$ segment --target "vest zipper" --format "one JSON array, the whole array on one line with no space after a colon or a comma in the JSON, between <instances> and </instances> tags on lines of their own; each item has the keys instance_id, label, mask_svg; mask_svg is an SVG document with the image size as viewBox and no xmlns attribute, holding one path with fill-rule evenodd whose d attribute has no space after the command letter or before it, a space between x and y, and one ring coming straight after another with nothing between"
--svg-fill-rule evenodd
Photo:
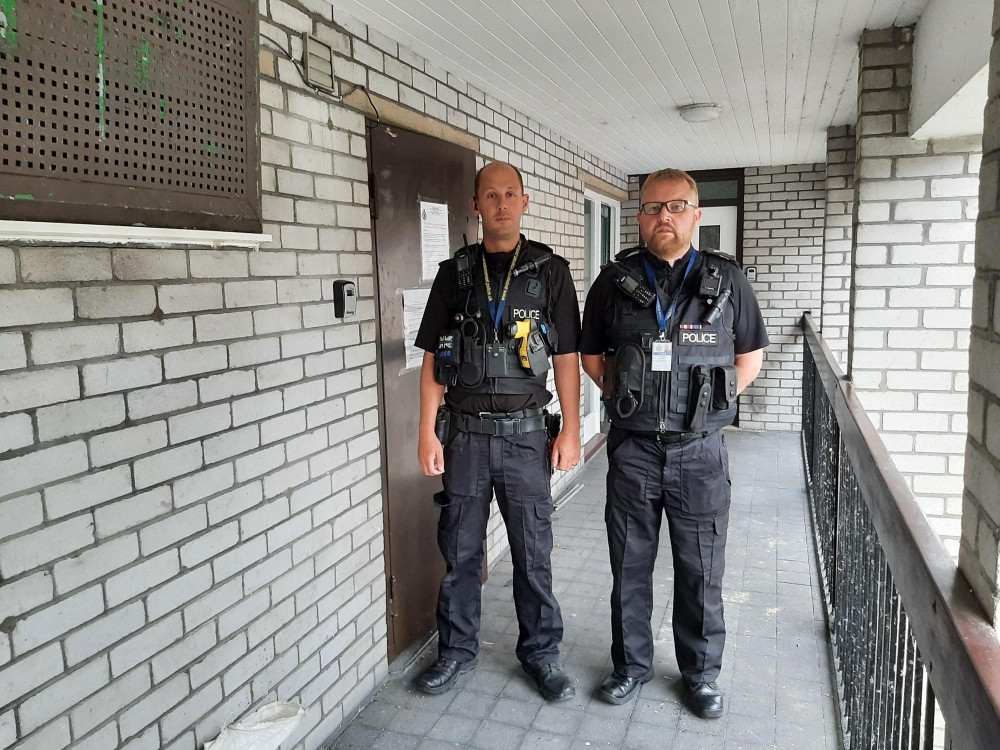
<instances>
[{"instance_id":1,"label":"vest zipper","mask_svg":"<svg viewBox=\"0 0 1000 750\"><path fill-rule=\"evenodd\" d=\"M660 388L660 399L659 397L660 409L658 428L660 432L667 432L667 422L669 415L669 398L670 390L669 386L672 375L672 372L666 372L661 379Z\"/></svg>"}]
</instances>

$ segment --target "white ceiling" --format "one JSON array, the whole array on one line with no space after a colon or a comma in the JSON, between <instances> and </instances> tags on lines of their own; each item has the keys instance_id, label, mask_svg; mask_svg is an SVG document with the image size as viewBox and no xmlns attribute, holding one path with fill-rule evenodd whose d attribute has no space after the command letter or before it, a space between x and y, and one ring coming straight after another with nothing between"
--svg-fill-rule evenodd
<instances>
[{"instance_id":1,"label":"white ceiling","mask_svg":"<svg viewBox=\"0 0 1000 750\"><path fill-rule=\"evenodd\" d=\"M332 4L477 87L501 100L628 173L643 173L666 165L689 169L824 162L826 127L854 122L857 91L857 46L862 30L915 23L929 0L500 0L334 0ZM688 124L677 115L677 105L706 101L721 103L725 110L717 122Z\"/></svg>"}]
</instances>

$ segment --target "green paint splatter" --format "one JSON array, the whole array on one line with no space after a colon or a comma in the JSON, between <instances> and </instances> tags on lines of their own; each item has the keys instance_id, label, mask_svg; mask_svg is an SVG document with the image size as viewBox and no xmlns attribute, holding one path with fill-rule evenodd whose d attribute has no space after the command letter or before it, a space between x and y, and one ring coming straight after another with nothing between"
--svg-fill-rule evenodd
<instances>
[{"instance_id":1,"label":"green paint splatter","mask_svg":"<svg viewBox=\"0 0 1000 750\"><path fill-rule=\"evenodd\" d=\"M149 80L150 46L148 40L143 40L142 44L138 49L136 53L136 86L141 89L148 88Z\"/></svg>"},{"instance_id":2,"label":"green paint splatter","mask_svg":"<svg viewBox=\"0 0 1000 750\"><path fill-rule=\"evenodd\" d=\"M214 152L218 149L214 144L208 143L210 144L203 144L200 146L201 150L208 152Z\"/></svg>"},{"instance_id":3,"label":"green paint splatter","mask_svg":"<svg viewBox=\"0 0 1000 750\"><path fill-rule=\"evenodd\" d=\"M183 29L178 25L175 29L175 36L178 41L182 41L186 39L186 35Z\"/></svg>"},{"instance_id":4,"label":"green paint splatter","mask_svg":"<svg viewBox=\"0 0 1000 750\"><path fill-rule=\"evenodd\" d=\"M105 104L106 100L106 89L104 55L105 51L104 34L104 0L94 0L98 17L96 47L98 58L98 68L97 75L99 90L99 101L100 115L99 136L102 141L106 130Z\"/></svg>"},{"instance_id":5,"label":"green paint splatter","mask_svg":"<svg viewBox=\"0 0 1000 750\"><path fill-rule=\"evenodd\" d=\"M16 0L0 0L0 40L6 43L8 47L12 49L16 47L17 41L17 29Z\"/></svg>"},{"instance_id":6,"label":"green paint splatter","mask_svg":"<svg viewBox=\"0 0 1000 750\"><path fill-rule=\"evenodd\" d=\"M19 194L10 195L0 194L0 199L15 200L35 200L33 195L29 194L17 193Z\"/></svg>"},{"instance_id":7,"label":"green paint splatter","mask_svg":"<svg viewBox=\"0 0 1000 750\"><path fill-rule=\"evenodd\" d=\"M160 95L160 110L159 114L161 121L165 120L165 99L163 89L161 86Z\"/></svg>"}]
</instances>

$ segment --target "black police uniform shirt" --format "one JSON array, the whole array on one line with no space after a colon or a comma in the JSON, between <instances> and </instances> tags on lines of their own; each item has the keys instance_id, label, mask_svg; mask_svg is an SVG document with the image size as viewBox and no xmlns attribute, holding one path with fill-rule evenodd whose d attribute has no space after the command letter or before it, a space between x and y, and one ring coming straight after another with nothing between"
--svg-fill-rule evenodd
<instances>
[{"instance_id":1,"label":"black police uniform shirt","mask_svg":"<svg viewBox=\"0 0 1000 750\"><path fill-rule=\"evenodd\" d=\"M605 271L598 276L587 295L579 349L582 354L594 355L605 354L608 347L609 333L614 323L615 302L622 293L615 284L611 272ZM733 291L729 303L734 307L734 352L738 355L764 348L770 343L753 289L743 273L733 266L731 275ZM658 288L666 309L681 286L692 248L672 266L647 250L642 251L653 269ZM701 263L697 263L686 280L682 293L689 295L699 293ZM704 260L704 253L698 253L699 257Z\"/></svg>"},{"instance_id":2,"label":"black police uniform shirt","mask_svg":"<svg viewBox=\"0 0 1000 750\"><path fill-rule=\"evenodd\" d=\"M544 268L549 277L547 311L558 337L557 347L553 354L568 354L578 352L580 326L580 314L576 291L566 263L549 261ZM445 263L439 270L433 283L414 345L433 354L437 350L439 334L452 323L454 312L465 307L467 293L458 290L454 263ZM472 414L481 412L510 413L529 408L542 408L552 399L552 393L528 394L504 394L472 393L449 388L445 394L445 403L455 412ZM484 253L491 287L496 297L501 292L514 255L513 250L509 252ZM480 301L479 308L485 317L487 326L491 324L485 299ZM473 266L477 275L482 275L482 264L477 258ZM474 290L470 308L476 309Z\"/></svg>"}]
</instances>

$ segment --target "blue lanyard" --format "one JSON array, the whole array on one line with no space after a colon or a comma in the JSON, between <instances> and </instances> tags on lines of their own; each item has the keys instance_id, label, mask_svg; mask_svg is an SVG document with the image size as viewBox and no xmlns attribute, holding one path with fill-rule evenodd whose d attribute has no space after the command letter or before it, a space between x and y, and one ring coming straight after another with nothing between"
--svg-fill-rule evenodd
<instances>
[{"instance_id":1,"label":"blue lanyard","mask_svg":"<svg viewBox=\"0 0 1000 750\"><path fill-rule=\"evenodd\" d=\"M646 274L656 298L656 314L661 334L665 333L669 322L675 312L678 300L680 296L681 290L695 262L696 252L692 247L689 261L686 268L683 279L674 296L668 311L664 313L653 269L647 257L644 260Z\"/></svg>"},{"instance_id":2,"label":"blue lanyard","mask_svg":"<svg viewBox=\"0 0 1000 750\"><path fill-rule=\"evenodd\" d=\"M506 303L506 298L509 287L518 258L522 243L519 239L515 249L499 299L496 304L493 298L487 265L485 259L485 247L482 256L482 263L490 316L494 324L495 331L499 330L500 324Z\"/></svg>"}]
</instances>

